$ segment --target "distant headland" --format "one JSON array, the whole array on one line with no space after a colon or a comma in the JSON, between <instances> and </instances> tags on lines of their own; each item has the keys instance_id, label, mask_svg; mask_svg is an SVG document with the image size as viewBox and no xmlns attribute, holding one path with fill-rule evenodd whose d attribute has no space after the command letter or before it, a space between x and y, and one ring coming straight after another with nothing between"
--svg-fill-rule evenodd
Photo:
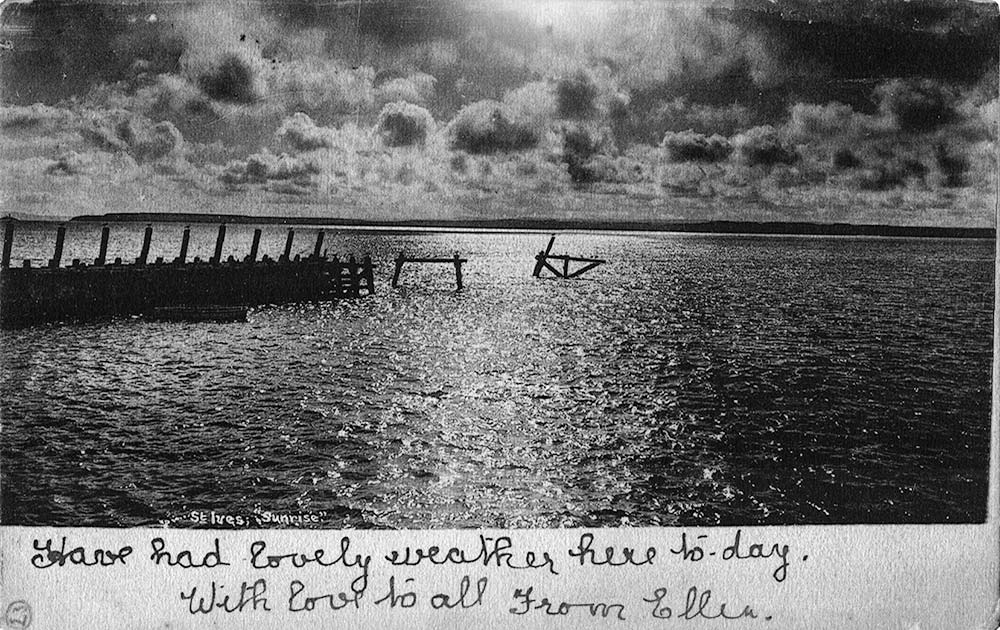
<instances>
[{"instance_id":1,"label":"distant headland","mask_svg":"<svg viewBox=\"0 0 1000 630\"><path fill-rule=\"evenodd\" d=\"M675 221L653 222L517 218L482 219L444 219L366 220L357 218L256 216L232 214L170 213L109 213L98 215L81 215L70 219L75 222L156 222L309 225L389 229L395 228L406 229L513 230L542 230L644 231L725 234L856 236L955 238L995 239L995 227L958 227L870 224L795 222L777 221L760 222L715 220L711 221Z\"/></svg>"}]
</instances>

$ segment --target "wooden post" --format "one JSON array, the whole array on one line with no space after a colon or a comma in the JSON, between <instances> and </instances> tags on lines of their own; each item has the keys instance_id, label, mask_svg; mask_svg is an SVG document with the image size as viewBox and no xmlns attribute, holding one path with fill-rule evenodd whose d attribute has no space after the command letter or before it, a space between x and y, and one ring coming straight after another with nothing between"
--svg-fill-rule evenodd
<instances>
[{"instance_id":1,"label":"wooden post","mask_svg":"<svg viewBox=\"0 0 1000 630\"><path fill-rule=\"evenodd\" d=\"M360 280L358 276L358 265L354 255L349 255L348 267L350 288L349 293L350 297L358 297L359 295Z\"/></svg>"},{"instance_id":2,"label":"wooden post","mask_svg":"<svg viewBox=\"0 0 1000 630\"><path fill-rule=\"evenodd\" d=\"M319 258L321 253L324 237L324 230L318 231L313 255L314 258Z\"/></svg>"},{"instance_id":3,"label":"wooden post","mask_svg":"<svg viewBox=\"0 0 1000 630\"><path fill-rule=\"evenodd\" d=\"M223 260L221 258L226 232L226 224L222 223L219 228L214 255L210 261L214 263L219 263Z\"/></svg>"},{"instance_id":4,"label":"wooden post","mask_svg":"<svg viewBox=\"0 0 1000 630\"><path fill-rule=\"evenodd\" d=\"M546 258L550 253L555 241L555 234L552 234L544 251L539 252L536 256L536 264L532 275L535 277L539 277L541 272L545 266Z\"/></svg>"},{"instance_id":5,"label":"wooden post","mask_svg":"<svg viewBox=\"0 0 1000 630\"><path fill-rule=\"evenodd\" d=\"M151 225L147 225L144 232L144 236L140 254L138 259L135 262L140 265L145 265L147 261L150 247L153 230Z\"/></svg>"},{"instance_id":6,"label":"wooden post","mask_svg":"<svg viewBox=\"0 0 1000 630\"><path fill-rule=\"evenodd\" d=\"M343 282L342 278L344 267L335 254L332 259L333 269L334 292L337 298L346 297L346 294L343 287Z\"/></svg>"},{"instance_id":7,"label":"wooden post","mask_svg":"<svg viewBox=\"0 0 1000 630\"><path fill-rule=\"evenodd\" d=\"M57 234L54 254L48 265L51 268L57 268L60 266L61 258L63 251L66 230L65 226L59 226L57 230Z\"/></svg>"},{"instance_id":8,"label":"wooden post","mask_svg":"<svg viewBox=\"0 0 1000 630\"><path fill-rule=\"evenodd\" d=\"M283 255L282 260L286 261L290 260L294 236L294 228L289 228L287 236Z\"/></svg>"},{"instance_id":9,"label":"wooden post","mask_svg":"<svg viewBox=\"0 0 1000 630\"><path fill-rule=\"evenodd\" d=\"M258 228L254 232L251 249L249 257L249 263L255 263L256 259L258 253L262 230Z\"/></svg>"},{"instance_id":10,"label":"wooden post","mask_svg":"<svg viewBox=\"0 0 1000 630\"><path fill-rule=\"evenodd\" d=\"M392 281L391 286L396 288L405 259L402 251L397 256L395 260L395 267Z\"/></svg>"},{"instance_id":11,"label":"wooden post","mask_svg":"<svg viewBox=\"0 0 1000 630\"><path fill-rule=\"evenodd\" d=\"M2 268L9 268L11 256L14 230L13 219L9 219L5 221L4 232L4 237L2 255Z\"/></svg>"},{"instance_id":12,"label":"wooden post","mask_svg":"<svg viewBox=\"0 0 1000 630\"><path fill-rule=\"evenodd\" d=\"M366 281L366 285L370 296L375 294L374 281L374 266L370 255L366 255L363 260L364 270L364 277Z\"/></svg>"},{"instance_id":13,"label":"wooden post","mask_svg":"<svg viewBox=\"0 0 1000 630\"><path fill-rule=\"evenodd\" d=\"M569 274L569 257L567 253L565 259L564 257L563 264L563 268L562 277L566 278Z\"/></svg>"},{"instance_id":14,"label":"wooden post","mask_svg":"<svg viewBox=\"0 0 1000 630\"><path fill-rule=\"evenodd\" d=\"M95 265L102 266L105 264L106 260L109 238L110 230L108 226L104 225L102 228L101 238L98 257L95 261Z\"/></svg>"},{"instance_id":15,"label":"wooden post","mask_svg":"<svg viewBox=\"0 0 1000 630\"><path fill-rule=\"evenodd\" d=\"M180 253L176 261L179 264L185 264L187 256L190 238L190 226L186 226L183 233Z\"/></svg>"},{"instance_id":16,"label":"wooden post","mask_svg":"<svg viewBox=\"0 0 1000 630\"><path fill-rule=\"evenodd\" d=\"M462 278L462 268L461 270L462 262L457 251L454 255L454 262L456 277L457 290L461 291L463 287Z\"/></svg>"}]
</instances>

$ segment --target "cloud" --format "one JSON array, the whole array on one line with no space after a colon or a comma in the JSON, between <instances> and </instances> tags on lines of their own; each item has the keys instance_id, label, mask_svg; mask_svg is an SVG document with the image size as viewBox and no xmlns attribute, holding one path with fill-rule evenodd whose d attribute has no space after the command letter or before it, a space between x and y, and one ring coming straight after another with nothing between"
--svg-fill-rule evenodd
<instances>
[{"instance_id":1,"label":"cloud","mask_svg":"<svg viewBox=\"0 0 1000 630\"><path fill-rule=\"evenodd\" d=\"M221 58L215 66L198 76L198 84L206 95L217 100L240 103L251 103L261 98L258 88L255 84L255 73L249 64L238 56L230 54Z\"/></svg>"},{"instance_id":2,"label":"cloud","mask_svg":"<svg viewBox=\"0 0 1000 630\"><path fill-rule=\"evenodd\" d=\"M393 103L386 104L380 113L377 125L378 131L385 144L392 147L400 146L423 145L433 131L435 126L433 118L427 109L414 104L401 101Z\"/></svg>"},{"instance_id":3,"label":"cloud","mask_svg":"<svg viewBox=\"0 0 1000 630\"><path fill-rule=\"evenodd\" d=\"M747 107L737 104L718 106L694 103L685 98L676 98L665 102L661 102L648 109L644 107L642 100L634 101L624 106L620 114L623 131L619 134L631 141L652 144L658 143L667 131L679 132L688 130L706 135L718 134L728 136L752 127L755 117Z\"/></svg>"},{"instance_id":4,"label":"cloud","mask_svg":"<svg viewBox=\"0 0 1000 630\"><path fill-rule=\"evenodd\" d=\"M906 79L895 79L880 84L874 92L879 101L880 111L893 119L902 131L929 131L954 121L958 116L957 109L958 97L955 91L937 81L929 79L912 80Z\"/></svg>"},{"instance_id":5,"label":"cloud","mask_svg":"<svg viewBox=\"0 0 1000 630\"><path fill-rule=\"evenodd\" d=\"M277 156L266 150L260 153L250 155L246 160L240 160L229 163L220 177L223 182L234 185L257 183L265 183L271 180L290 180L301 187L311 187L313 183L311 177L321 172L321 168L315 161L296 157L283 153Z\"/></svg>"},{"instance_id":6,"label":"cloud","mask_svg":"<svg viewBox=\"0 0 1000 630\"><path fill-rule=\"evenodd\" d=\"M859 139L893 131L893 123L885 118L855 112L851 106L842 103L835 102L824 104L797 103L790 110L789 119L783 129L795 140L805 142L837 138Z\"/></svg>"},{"instance_id":7,"label":"cloud","mask_svg":"<svg viewBox=\"0 0 1000 630\"><path fill-rule=\"evenodd\" d=\"M418 105L425 105L431 102L435 95L436 79L429 74L418 72L405 77L390 79L376 88L375 93L375 101L382 106L389 103L401 101Z\"/></svg>"},{"instance_id":8,"label":"cloud","mask_svg":"<svg viewBox=\"0 0 1000 630\"><path fill-rule=\"evenodd\" d=\"M483 100L463 108L452 121L447 130L454 148L473 153L488 153L500 151L516 151L523 150L536 146L541 138L538 130L528 121L519 119L516 112L506 105L497 101Z\"/></svg>"},{"instance_id":9,"label":"cloud","mask_svg":"<svg viewBox=\"0 0 1000 630\"><path fill-rule=\"evenodd\" d=\"M733 137L731 141L736 154L742 162L750 166L770 166L778 164L791 164L800 158L795 150L785 145L781 140L776 129L768 124L750 129Z\"/></svg>"},{"instance_id":10,"label":"cloud","mask_svg":"<svg viewBox=\"0 0 1000 630\"><path fill-rule=\"evenodd\" d=\"M138 166L134 159L127 155L123 154L114 155L99 151L81 152L71 151L61 155L46 168L46 173L53 175L117 176L135 172Z\"/></svg>"},{"instance_id":11,"label":"cloud","mask_svg":"<svg viewBox=\"0 0 1000 630\"><path fill-rule=\"evenodd\" d=\"M667 132L661 143L669 159L674 162L694 161L699 162L718 162L726 159L734 149L727 139L717 134L709 137L690 131L684 132Z\"/></svg>"},{"instance_id":12,"label":"cloud","mask_svg":"<svg viewBox=\"0 0 1000 630\"><path fill-rule=\"evenodd\" d=\"M276 133L277 139L288 142L296 151L308 151L323 148L330 148L335 146L335 135L332 129L317 126L307 114L298 112L284 120Z\"/></svg>"},{"instance_id":13,"label":"cloud","mask_svg":"<svg viewBox=\"0 0 1000 630\"><path fill-rule=\"evenodd\" d=\"M50 133L55 129L64 127L76 121L76 116L69 110L39 103L28 106L20 106L14 105L0 106L0 126L5 132L28 131L35 133Z\"/></svg>"},{"instance_id":14,"label":"cloud","mask_svg":"<svg viewBox=\"0 0 1000 630\"><path fill-rule=\"evenodd\" d=\"M156 160L181 151L185 143L182 134L172 123L164 121L154 124L146 118L120 110L108 112L88 112L83 118L87 121L79 127L81 135L99 148L110 151L127 152L139 161Z\"/></svg>"}]
</instances>

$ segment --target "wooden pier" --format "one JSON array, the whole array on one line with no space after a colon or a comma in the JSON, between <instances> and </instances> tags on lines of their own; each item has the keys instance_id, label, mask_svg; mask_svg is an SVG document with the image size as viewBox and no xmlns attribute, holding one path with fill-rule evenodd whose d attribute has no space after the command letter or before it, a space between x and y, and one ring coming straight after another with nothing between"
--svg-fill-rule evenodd
<instances>
[{"instance_id":1,"label":"wooden pier","mask_svg":"<svg viewBox=\"0 0 1000 630\"><path fill-rule=\"evenodd\" d=\"M606 262L602 259L575 257L567 255L554 255L550 253L555 241L555 235L552 235L545 250L541 251L535 256L536 262L532 275L539 278L542 271L547 269L558 278L574 278ZM569 263L584 263L584 265L571 272ZM553 266L549 261L557 261L562 263L561 265Z\"/></svg>"},{"instance_id":2,"label":"wooden pier","mask_svg":"<svg viewBox=\"0 0 1000 630\"><path fill-rule=\"evenodd\" d=\"M10 265L15 222L8 220L5 225L0 286L0 325L7 327L46 322L146 314L169 307L237 307L305 301L318 301L360 297L374 293L374 265L370 257L339 259L336 255L328 258L322 250L324 232L318 232L312 256L290 256L295 231L289 228L284 254L275 260L266 255L258 260L261 229L255 229L250 253L240 261L231 256L221 260L227 226L220 226L213 255L206 263L197 257L187 262L190 228L184 230L179 255L171 263L158 258L151 264L148 259L153 230L151 225L146 227L140 253L133 263L123 263L119 257L112 263L106 262L110 228L103 226L98 256L91 265L74 259L68 267L61 266L66 228L58 227L53 256L45 267L32 267L30 259L17 268Z\"/></svg>"},{"instance_id":3,"label":"wooden pier","mask_svg":"<svg viewBox=\"0 0 1000 630\"><path fill-rule=\"evenodd\" d=\"M457 290L462 290L463 286L462 265L467 262L467 259L461 258L457 252L451 258L407 257L404 252L400 252L394 260L395 266L392 282L392 287L397 287L403 264L410 263L441 263L454 265Z\"/></svg>"}]
</instances>

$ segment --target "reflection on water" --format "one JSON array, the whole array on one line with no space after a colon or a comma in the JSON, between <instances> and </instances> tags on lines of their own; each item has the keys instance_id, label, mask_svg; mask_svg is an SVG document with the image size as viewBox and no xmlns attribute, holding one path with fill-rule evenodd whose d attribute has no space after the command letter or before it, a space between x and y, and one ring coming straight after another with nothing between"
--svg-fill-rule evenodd
<instances>
[{"instance_id":1,"label":"reflection on water","mask_svg":"<svg viewBox=\"0 0 1000 630\"><path fill-rule=\"evenodd\" d=\"M31 525L194 525L191 512L311 514L321 527L487 527L966 521L984 519L986 502L993 286L991 241L801 238L648 234L569 234L558 237L555 252L607 258L611 263L570 281L532 279L533 256L548 238L539 234L372 233L343 231L326 235L330 253L371 252L380 265L376 297L354 301L258 308L246 324L121 321L50 326L2 332L3 521ZM406 266L399 289L389 289L390 259L402 248L415 255L466 255L465 290L456 294L450 266ZM48 258L52 229L19 232L14 258ZM66 259L95 257L99 227L71 226ZM142 238L141 227L115 228L111 257L134 258ZM151 258L175 256L182 226L158 226ZM194 229L191 255L210 256L216 234L212 226ZM226 255L244 256L253 229L230 227ZM285 229L267 229L261 253L280 254ZM314 231L301 229L297 249L311 251Z\"/></svg>"}]
</instances>

